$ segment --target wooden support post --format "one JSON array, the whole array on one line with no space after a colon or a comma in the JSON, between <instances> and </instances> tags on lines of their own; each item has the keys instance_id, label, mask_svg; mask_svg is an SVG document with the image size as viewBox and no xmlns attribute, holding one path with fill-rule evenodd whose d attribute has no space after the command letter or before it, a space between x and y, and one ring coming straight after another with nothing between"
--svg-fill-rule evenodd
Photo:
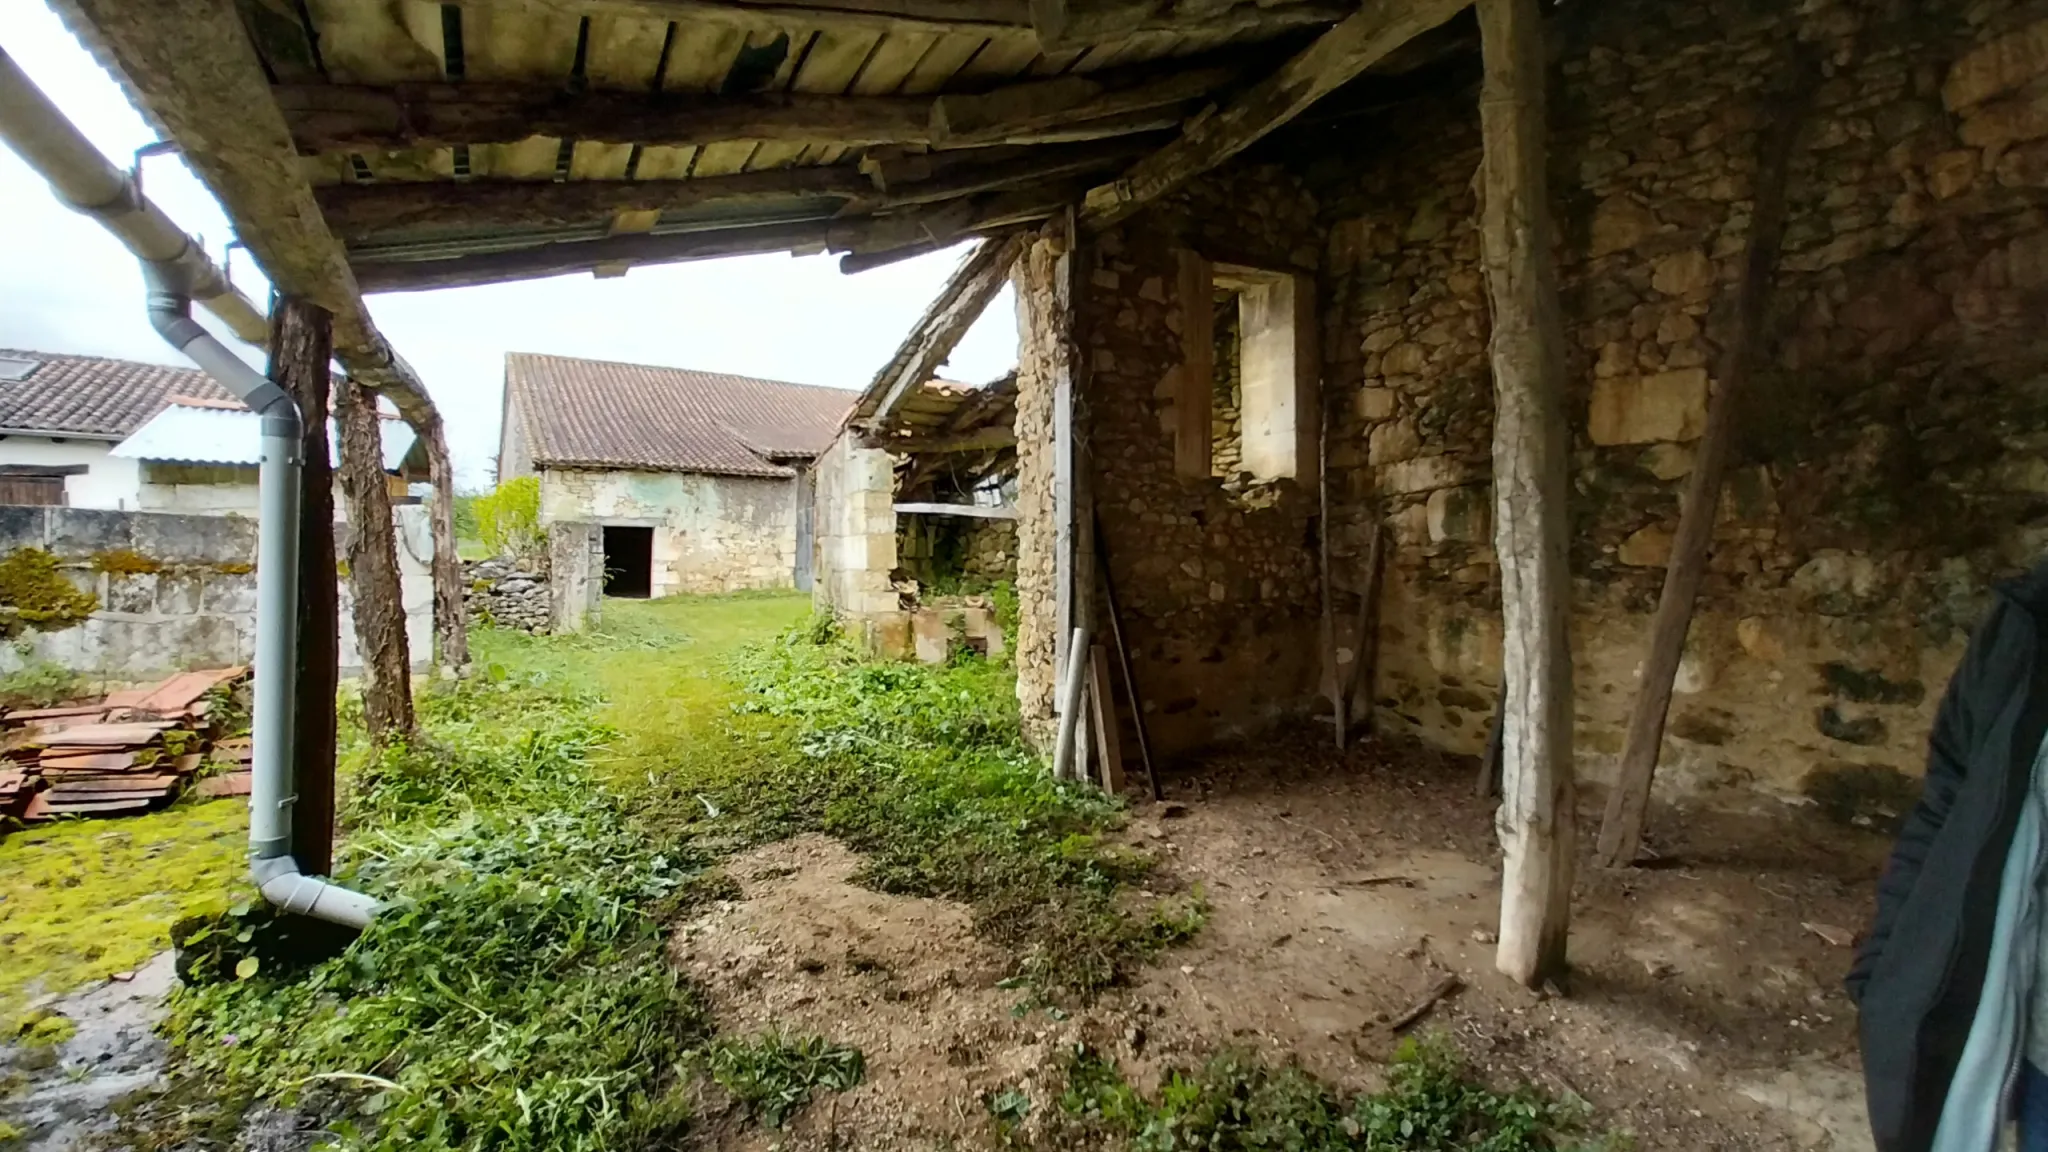
<instances>
[{"instance_id":1,"label":"wooden support post","mask_svg":"<svg viewBox=\"0 0 2048 1152\"><path fill-rule=\"evenodd\" d=\"M1117 721L1111 688L1110 668L1107 647L1095 643L1090 649L1089 694L1095 742L1101 769L1099 779L1104 790L1111 795L1120 795L1124 786L1124 768L1121 749L1121 735Z\"/></svg>"},{"instance_id":2,"label":"wooden support post","mask_svg":"<svg viewBox=\"0 0 2048 1152\"><path fill-rule=\"evenodd\" d=\"M453 506L456 499L454 469L442 420L434 411L424 428L414 427L425 442L432 496L430 524L433 553L432 563L433 607L436 660L440 667L459 673L469 664L466 628L466 599L456 541Z\"/></svg>"},{"instance_id":3,"label":"wooden support post","mask_svg":"<svg viewBox=\"0 0 2048 1152\"><path fill-rule=\"evenodd\" d=\"M412 736L414 719L410 688L410 657L387 478L383 468L381 439L375 394L346 378L335 386L334 410L339 439L340 483L347 510L346 549L357 650L360 658L365 724L372 742L380 746Z\"/></svg>"},{"instance_id":4,"label":"wooden support post","mask_svg":"<svg viewBox=\"0 0 2048 1152\"><path fill-rule=\"evenodd\" d=\"M1505 646L1505 789L1497 824L1505 855L1497 968L1532 988L1564 973L1575 856L1572 669L1569 633L1571 591L1566 544L1568 445L1563 395L1563 338L1547 184L1546 77L1539 0L1479 0L1478 9L1485 74L1481 97L1483 148L1482 250L1493 316L1490 352L1497 406L1494 440L1497 550L1502 569Z\"/></svg>"},{"instance_id":5,"label":"wooden support post","mask_svg":"<svg viewBox=\"0 0 2048 1152\"><path fill-rule=\"evenodd\" d=\"M1731 299L1732 323L1722 350L1703 437L1699 443L1648 644L1615 787L1609 794L1595 857L1605 867L1628 867L1638 854L1674 684L1710 550L1720 494L1733 445L1743 395L1754 362L1785 231L1789 158L1812 91L1810 84L1790 98L1770 101L1773 115L1761 135L1743 269ZM1797 66L1790 73L1796 83L1812 70Z\"/></svg>"},{"instance_id":6,"label":"wooden support post","mask_svg":"<svg viewBox=\"0 0 2048 1152\"><path fill-rule=\"evenodd\" d=\"M283 296L273 310L268 377L292 396L303 414L303 463L299 552L297 669L256 669L256 675L293 675L296 709L292 761L294 802L291 817L294 856L303 871L317 876L331 873L334 831L339 615L334 538L333 484L326 424L332 347L332 316L321 307L299 297Z\"/></svg>"}]
</instances>

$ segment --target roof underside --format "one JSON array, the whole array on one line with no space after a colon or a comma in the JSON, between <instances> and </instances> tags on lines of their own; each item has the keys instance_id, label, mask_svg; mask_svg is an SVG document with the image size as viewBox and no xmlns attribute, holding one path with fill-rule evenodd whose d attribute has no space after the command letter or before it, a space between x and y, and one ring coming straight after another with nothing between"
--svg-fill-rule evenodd
<instances>
[{"instance_id":1,"label":"roof underside","mask_svg":"<svg viewBox=\"0 0 2048 1152\"><path fill-rule=\"evenodd\" d=\"M1329 0L1246 0L1136 6L1168 14L1074 36L1073 46L1043 50L1025 0L849 0L770 4L755 0L475 0L447 5L416 0L246 0L238 5L323 210L366 291L407 290L582 270L611 274L665 251L919 251L1050 215L1174 135L1184 117L1259 76L1356 6Z\"/></svg>"}]
</instances>

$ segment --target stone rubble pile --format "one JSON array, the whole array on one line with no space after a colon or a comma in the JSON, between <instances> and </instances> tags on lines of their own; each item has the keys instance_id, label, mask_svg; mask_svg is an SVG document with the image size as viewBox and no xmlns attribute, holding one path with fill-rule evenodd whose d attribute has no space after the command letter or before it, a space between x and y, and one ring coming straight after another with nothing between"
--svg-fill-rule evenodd
<instances>
[{"instance_id":1,"label":"stone rubble pile","mask_svg":"<svg viewBox=\"0 0 2048 1152\"><path fill-rule=\"evenodd\" d=\"M464 562L464 576L468 617L475 622L487 621L499 627L514 629L532 634L546 634L551 631L552 617L550 589L546 575L507 558L493 558L487 560Z\"/></svg>"}]
</instances>

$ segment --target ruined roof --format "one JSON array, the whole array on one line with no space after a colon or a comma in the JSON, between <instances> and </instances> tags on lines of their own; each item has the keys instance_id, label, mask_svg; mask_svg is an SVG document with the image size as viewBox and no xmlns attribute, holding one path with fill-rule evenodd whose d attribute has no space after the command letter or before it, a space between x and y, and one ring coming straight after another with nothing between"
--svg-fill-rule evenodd
<instances>
[{"instance_id":1,"label":"ruined roof","mask_svg":"<svg viewBox=\"0 0 2048 1152\"><path fill-rule=\"evenodd\" d=\"M116 441L131 435L176 396L240 405L233 396L200 370L98 357L0 349L0 432L36 432Z\"/></svg>"},{"instance_id":2,"label":"ruined roof","mask_svg":"<svg viewBox=\"0 0 2048 1152\"><path fill-rule=\"evenodd\" d=\"M793 473L777 460L814 457L828 446L856 395L850 391L702 371L513 352L506 356L507 397L536 466L548 467L695 472L743 476L787 476Z\"/></svg>"}]
</instances>

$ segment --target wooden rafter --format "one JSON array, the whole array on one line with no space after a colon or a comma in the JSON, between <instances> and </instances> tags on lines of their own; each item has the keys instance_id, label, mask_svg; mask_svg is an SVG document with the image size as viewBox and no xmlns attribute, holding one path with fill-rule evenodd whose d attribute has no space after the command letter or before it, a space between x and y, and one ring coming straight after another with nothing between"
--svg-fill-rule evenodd
<instances>
[{"instance_id":1,"label":"wooden rafter","mask_svg":"<svg viewBox=\"0 0 2048 1152\"><path fill-rule=\"evenodd\" d=\"M1021 82L983 93L929 97L821 95L781 92L743 94L571 92L552 86L493 83L412 83L389 86L282 84L273 90L297 148L304 153L501 144L548 136L597 143L682 147L746 140L862 146L900 144L952 147L994 143L1034 143L1131 134L1178 122L1178 108L1233 79L1232 68L1202 67L1164 71L1156 68Z\"/></svg>"},{"instance_id":2,"label":"wooden rafter","mask_svg":"<svg viewBox=\"0 0 2048 1152\"><path fill-rule=\"evenodd\" d=\"M357 264L355 278L366 292L402 292L468 286L575 273L619 272L631 267L781 251L797 252L894 253L932 245L946 247L972 236L1006 229L1021 221L1047 218L1072 199L1072 185L1059 185L1049 189L963 199L923 209L868 217L830 218L672 234L624 234L596 240L548 243L524 248L439 259L370 261Z\"/></svg>"},{"instance_id":3,"label":"wooden rafter","mask_svg":"<svg viewBox=\"0 0 2048 1152\"><path fill-rule=\"evenodd\" d=\"M685 19L730 23L747 27L790 26L828 27L871 33L994 35L1034 30L1034 0L817 0L811 4L786 0L471 0L478 5L529 6L576 15L621 15L660 20ZM1176 32L1223 35L1235 32L1331 23L1346 16L1351 7L1340 0L1283 0L1279 3L1198 4L1180 12L1180 5L1152 0L1076 0L1082 18L1070 21L1055 46L1064 47L1143 32Z\"/></svg>"},{"instance_id":4,"label":"wooden rafter","mask_svg":"<svg viewBox=\"0 0 2048 1152\"><path fill-rule=\"evenodd\" d=\"M1112 226L1192 178L1220 164L1294 118L1321 97L1354 78L1410 40L1442 24L1468 5L1471 0L1375 0L1348 17L1220 111L1190 122L1180 138L1135 165L1124 177L1089 192L1081 219L1085 228L1098 229Z\"/></svg>"},{"instance_id":5,"label":"wooden rafter","mask_svg":"<svg viewBox=\"0 0 2048 1152\"><path fill-rule=\"evenodd\" d=\"M1140 144L1108 141L1041 148L976 149L895 159L869 166L868 176L852 164L784 169L677 180L477 181L458 183L404 182L330 185L315 191L330 228L353 246L384 236L437 229L522 228L601 226L623 212L672 212L710 203L733 204L819 200L821 216L833 212L830 202L853 202L852 210L873 212L936 203L973 195L1010 190L1102 170L1132 156Z\"/></svg>"},{"instance_id":6,"label":"wooden rafter","mask_svg":"<svg viewBox=\"0 0 2048 1152\"><path fill-rule=\"evenodd\" d=\"M931 378L1008 280L1010 270L1024 246L1024 236L1016 234L982 242L963 262L854 406L851 421L872 430L885 424L896 407L910 391Z\"/></svg>"}]
</instances>

